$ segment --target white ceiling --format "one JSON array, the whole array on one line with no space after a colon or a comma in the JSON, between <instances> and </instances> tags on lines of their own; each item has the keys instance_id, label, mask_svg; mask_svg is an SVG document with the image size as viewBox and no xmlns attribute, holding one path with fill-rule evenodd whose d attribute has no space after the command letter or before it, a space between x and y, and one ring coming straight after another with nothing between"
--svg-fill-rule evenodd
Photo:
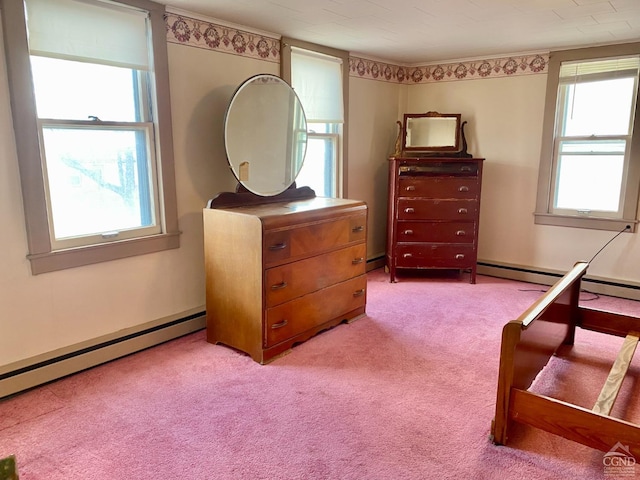
<instances>
[{"instance_id":1,"label":"white ceiling","mask_svg":"<svg viewBox=\"0 0 640 480\"><path fill-rule=\"evenodd\" d=\"M640 41L640 0L163 0L169 6L222 21L349 51L351 54L408 65L546 51L576 47Z\"/></svg>"}]
</instances>

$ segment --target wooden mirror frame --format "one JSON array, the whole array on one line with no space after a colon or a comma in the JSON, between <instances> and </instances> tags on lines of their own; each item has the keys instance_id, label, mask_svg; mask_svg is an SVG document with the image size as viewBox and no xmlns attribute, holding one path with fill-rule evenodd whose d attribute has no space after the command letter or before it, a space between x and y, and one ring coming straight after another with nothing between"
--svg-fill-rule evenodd
<instances>
[{"instance_id":1,"label":"wooden mirror frame","mask_svg":"<svg viewBox=\"0 0 640 480\"><path fill-rule=\"evenodd\" d=\"M461 114L441 114L437 112L432 111L420 114L404 114L404 122L396 121L399 129L395 147L395 151L392 156L397 157L443 157L472 158L473 156L467 152L467 143L465 135L464 128L466 121L461 123ZM407 136L407 125L411 119L430 118L455 118L455 132L453 145L441 146L406 146Z\"/></svg>"}]
</instances>

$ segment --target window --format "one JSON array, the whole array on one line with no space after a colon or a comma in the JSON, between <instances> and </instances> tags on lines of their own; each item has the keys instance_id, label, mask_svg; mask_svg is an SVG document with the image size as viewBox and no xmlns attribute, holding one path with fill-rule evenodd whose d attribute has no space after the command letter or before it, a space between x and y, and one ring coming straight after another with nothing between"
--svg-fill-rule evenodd
<instances>
[{"instance_id":1,"label":"window","mask_svg":"<svg viewBox=\"0 0 640 480\"><path fill-rule=\"evenodd\" d=\"M289 82L300 98L307 118L307 148L304 163L296 181L297 185L311 187L319 196L338 197L345 195L345 155L346 123L345 119L346 89L348 78L348 53L287 39L283 41L285 45L282 62L284 79Z\"/></svg>"},{"instance_id":2,"label":"window","mask_svg":"<svg viewBox=\"0 0 640 480\"><path fill-rule=\"evenodd\" d=\"M24 201L31 267L34 274L179 247L168 91L168 72L163 7L147 0L105 1L49 0L2 0L3 24L17 147Z\"/></svg>"},{"instance_id":3,"label":"window","mask_svg":"<svg viewBox=\"0 0 640 480\"><path fill-rule=\"evenodd\" d=\"M640 134L634 135L640 61L640 48L636 44L635 52L622 52L614 56L604 56L613 53L611 48L552 53L549 72L536 219L536 223L613 230L619 230L629 223L635 225L637 211L640 162L637 144Z\"/></svg>"}]
</instances>

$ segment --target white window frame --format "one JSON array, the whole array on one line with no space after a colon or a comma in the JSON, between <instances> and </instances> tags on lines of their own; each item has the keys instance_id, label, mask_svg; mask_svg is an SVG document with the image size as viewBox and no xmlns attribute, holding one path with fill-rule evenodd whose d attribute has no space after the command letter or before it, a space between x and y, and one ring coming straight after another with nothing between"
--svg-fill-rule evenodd
<instances>
[{"instance_id":1,"label":"white window frame","mask_svg":"<svg viewBox=\"0 0 640 480\"><path fill-rule=\"evenodd\" d=\"M45 179L41 157L41 147L39 139L39 127L31 78L31 71L23 0L0 0L6 59L17 152L21 181L30 264L32 273L38 274L171 249L180 247L178 224L170 103L166 34L164 17L165 7L149 0L118 0L114 2L149 11L154 72L150 84L154 112L153 137L156 156L161 233L132 238L120 239L85 246L54 249L49 227Z\"/></svg>"},{"instance_id":2,"label":"white window frame","mask_svg":"<svg viewBox=\"0 0 640 480\"><path fill-rule=\"evenodd\" d=\"M281 76L287 83L291 84L291 47L295 47L335 57L340 58L342 62L343 121L338 127L338 133L317 133L308 132L309 137L314 136L320 138L337 136L337 155L335 168L336 172L335 179L336 185L334 186L335 196L343 198L348 196L347 190L348 180L347 175L348 167L347 151L348 143L348 114L349 56L348 52L331 48L316 44L286 37L282 37L281 57Z\"/></svg>"},{"instance_id":3,"label":"white window frame","mask_svg":"<svg viewBox=\"0 0 640 480\"><path fill-rule=\"evenodd\" d=\"M557 149L556 135L558 127L556 121L560 65L564 62L601 59L640 54L640 43L625 44L554 52L551 53L548 72L538 186L536 208L534 215L536 224L550 225L603 230L619 231L629 224L634 233L638 222L637 217L640 188L640 102L636 102L635 119L625 167L625 174L622 186L621 212L611 216L601 213L579 212L573 213L554 209L554 196Z\"/></svg>"},{"instance_id":4,"label":"white window frame","mask_svg":"<svg viewBox=\"0 0 640 480\"><path fill-rule=\"evenodd\" d=\"M59 250L98 244L110 241L143 237L162 233L162 227L157 220L161 218L159 206L159 200L156 192L155 181L157 174L153 136L153 124L149 122L108 122L104 121L86 122L68 120L38 119L40 138L40 151L45 153L43 129L50 128L59 130L63 129L78 130L86 129L103 131L110 130L132 131L136 130L144 133L146 145L145 149L149 158L146 175L150 190L150 194L153 211L150 216L155 220L148 226L141 226L96 234L85 234L73 237L56 238L53 221L49 221L49 232L53 250ZM42 160L46 195L49 199L51 193L49 183L48 166L46 160ZM48 218L53 220L52 202L48 202L47 209Z\"/></svg>"}]
</instances>

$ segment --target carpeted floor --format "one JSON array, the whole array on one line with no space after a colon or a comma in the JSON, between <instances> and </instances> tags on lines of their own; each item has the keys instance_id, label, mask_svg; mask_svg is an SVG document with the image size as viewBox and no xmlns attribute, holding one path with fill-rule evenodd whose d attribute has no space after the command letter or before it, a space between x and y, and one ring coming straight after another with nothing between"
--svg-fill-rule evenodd
<instances>
[{"instance_id":1,"label":"carpeted floor","mask_svg":"<svg viewBox=\"0 0 640 480\"><path fill-rule=\"evenodd\" d=\"M367 317L320 334L269 365L262 367L246 356L228 348L207 344L203 331L69 377L0 402L0 458L15 453L22 480L201 479L352 479L356 480L447 479L603 479L602 453L527 427L515 429L510 446L494 446L488 439L494 410L501 328L539 297L545 287L481 276L476 285L468 285L466 277L403 277L393 285L381 269L369 274ZM593 403L623 339L579 331L574 349L565 353L573 359L556 358L535 382L534 389L573 401ZM640 302L583 294L590 306L640 316ZM639 422L638 387L631 381L623 387L616 414ZM634 360L629 374L637 376L640 363Z\"/></svg>"}]
</instances>

